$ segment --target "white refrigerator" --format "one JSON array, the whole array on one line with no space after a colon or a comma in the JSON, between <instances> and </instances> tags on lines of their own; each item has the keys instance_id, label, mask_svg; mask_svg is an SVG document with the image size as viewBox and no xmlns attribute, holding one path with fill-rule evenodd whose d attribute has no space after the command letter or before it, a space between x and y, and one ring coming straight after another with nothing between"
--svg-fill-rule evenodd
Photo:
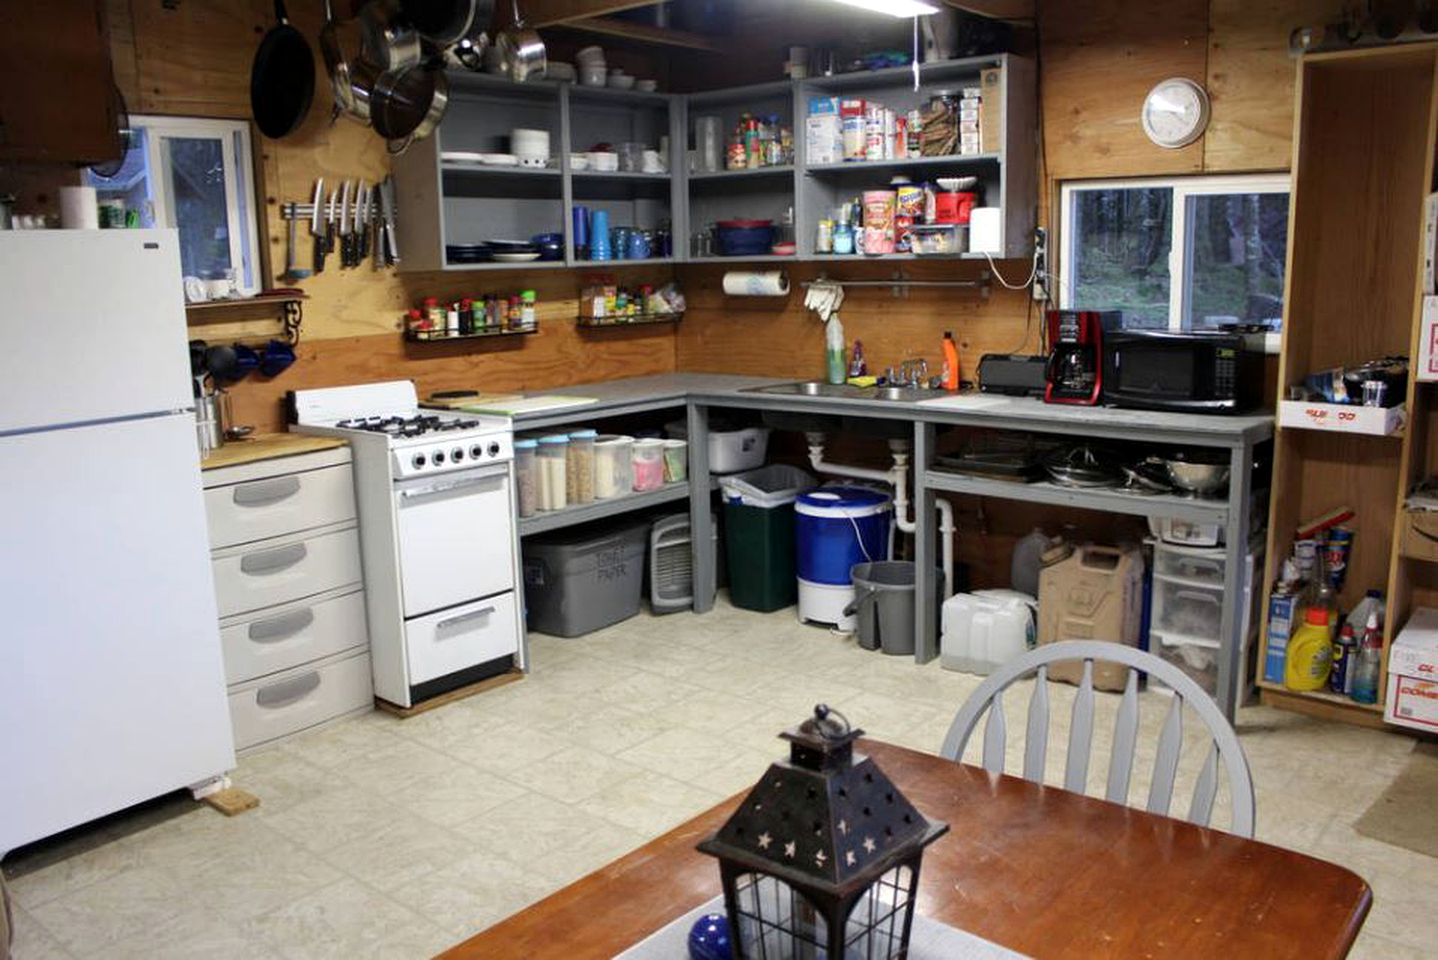
<instances>
[{"instance_id":1,"label":"white refrigerator","mask_svg":"<svg viewBox=\"0 0 1438 960\"><path fill-rule=\"evenodd\" d=\"M0 232L0 537L0 853L175 789L211 781L234 766L198 460L177 236L174 230L48 231Z\"/></svg>"}]
</instances>

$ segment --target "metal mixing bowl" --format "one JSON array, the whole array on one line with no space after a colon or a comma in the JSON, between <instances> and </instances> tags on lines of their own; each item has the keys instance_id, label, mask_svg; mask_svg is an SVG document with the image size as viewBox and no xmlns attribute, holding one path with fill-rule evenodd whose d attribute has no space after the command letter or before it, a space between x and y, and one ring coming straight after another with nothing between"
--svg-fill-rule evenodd
<instances>
[{"instance_id":1,"label":"metal mixing bowl","mask_svg":"<svg viewBox=\"0 0 1438 960\"><path fill-rule=\"evenodd\" d=\"M1194 463L1173 459L1165 460L1169 478L1173 485L1185 491L1201 495L1213 494L1225 487L1229 479L1230 467L1225 465Z\"/></svg>"}]
</instances>

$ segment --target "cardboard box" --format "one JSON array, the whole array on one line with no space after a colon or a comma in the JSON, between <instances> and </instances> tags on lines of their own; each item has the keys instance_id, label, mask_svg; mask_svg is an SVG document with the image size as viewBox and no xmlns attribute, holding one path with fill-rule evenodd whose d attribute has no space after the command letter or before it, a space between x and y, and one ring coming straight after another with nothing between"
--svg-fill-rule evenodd
<instances>
[{"instance_id":1,"label":"cardboard box","mask_svg":"<svg viewBox=\"0 0 1438 960\"><path fill-rule=\"evenodd\" d=\"M1384 715L1386 722L1421 730L1438 731L1438 609L1421 607L1414 610L1413 614L1394 640L1389 653L1388 667L1389 673Z\"/></svg>"},{"instance_id":2,"label":"cardboard box","mask_svg":"<svg viewBox=\"0 0 1438 960\"><path fill-rule=\"evenodd\" d=\"M1390 435L1399 431L1406 421L1406 406L1375 407L1319 402L1282 400L1279 404L1279 425L1288 427L1372 435Z\"/></svg>"},{"instance_id":3,"label":"cardboard box","mask_svg":"<svg viewBox=\"0 0 1438 960\"><path fill-rule=\"evenodd\" d=\"M1438 380L1438 296L1424 295L1420 326L1419 347L1417 361L1414 367L1414 377L1420 381L1431 381Z\"/></svg>"},{"instance_id":4,"label":"cardboard box","mask_svg":"<svg viewBox=\"0 0 1438 960\"><path fill-rule=\"evenodd\" d=\"M809 100L809 113L806 119L805 136L806 157L811 164L837 163L843 160L843 151L839 103L838 98L814 97Z\"/></svg>"},{"instance_id":5,"label":"cardboard box","mask_svg":"<svg viewBox=\"0 0 1438 960\"><path fill-rule=\"evenodd\" d=\"M980 72L980 85L982 92L982 104L980 112L981 148L983 152L995 152L1001 149L1002 137L1003 91L1003 68L989 68Z\"/></svg>"},{"instance_id":6,"label":"cardboard box","mask_svg":"<svg viewBox=\"0 0 1438 960\"><path fill-rule=\"evenodd\" d=\"M1424 205L1423 274L1422 294L1426 295L1438 292L1434 285L1438 280L1438 193L1431 193L1426 197Z\"/></svg>"},{"instance_id":7,"label":"cardboard box","mask_svg":"<svg viewBox=\"0 0 1438 960\"><path fill-rule=\"evenodd\" d=\"M1288 595L1275 595L1270 597L1264 651L1263 677L1266 682L1281 684L1285 683L1286 649L1294 627L1294 620L1300 608L1300 600L1298 594Z\"/></svg>"}]
</instances>

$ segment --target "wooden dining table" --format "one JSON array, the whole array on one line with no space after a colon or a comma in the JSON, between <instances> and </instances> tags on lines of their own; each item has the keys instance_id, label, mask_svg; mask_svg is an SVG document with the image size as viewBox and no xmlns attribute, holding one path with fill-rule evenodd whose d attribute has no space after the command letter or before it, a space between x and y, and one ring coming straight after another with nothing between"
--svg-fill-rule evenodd
<instances>
[{"instance_id":1,"label":"wooden dining table","mask_svg":"<svg viewBox=\"0 0 1438 960\"><path fill-rule=\"evenodd\" d=\"M870 755L923 813L950 825L949 832L926 850L921 867L918 913L1035 958L1155 957L1304 958L1344 957L1371 906L1370 887L1344 867L1260 842L872 740L860 740L857 750ZM735 809L743 792L447 951L444 960L606 960L721 893L717 861L695 850Z\"/></svg>"}]
</instances>

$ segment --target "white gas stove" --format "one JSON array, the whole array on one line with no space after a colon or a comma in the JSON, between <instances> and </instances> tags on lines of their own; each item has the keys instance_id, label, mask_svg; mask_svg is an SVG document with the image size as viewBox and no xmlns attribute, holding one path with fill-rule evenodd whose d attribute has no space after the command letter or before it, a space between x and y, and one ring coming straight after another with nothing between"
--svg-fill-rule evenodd
<instances>
[{"instance_id":1,"label":"white gas stove","mask_svg":"<svg viewBox=\"0 0 1438 960\"><path fill-rule=\"evenodd\" d=\"M519 585L519 552L515 521L512 424L506 417L459 415L422 409L411 381L297 391L290 395L292 431L345 438L352 446L376 691L381 698L404 707L526 664Z\"/></svg>"}]
</instances>

